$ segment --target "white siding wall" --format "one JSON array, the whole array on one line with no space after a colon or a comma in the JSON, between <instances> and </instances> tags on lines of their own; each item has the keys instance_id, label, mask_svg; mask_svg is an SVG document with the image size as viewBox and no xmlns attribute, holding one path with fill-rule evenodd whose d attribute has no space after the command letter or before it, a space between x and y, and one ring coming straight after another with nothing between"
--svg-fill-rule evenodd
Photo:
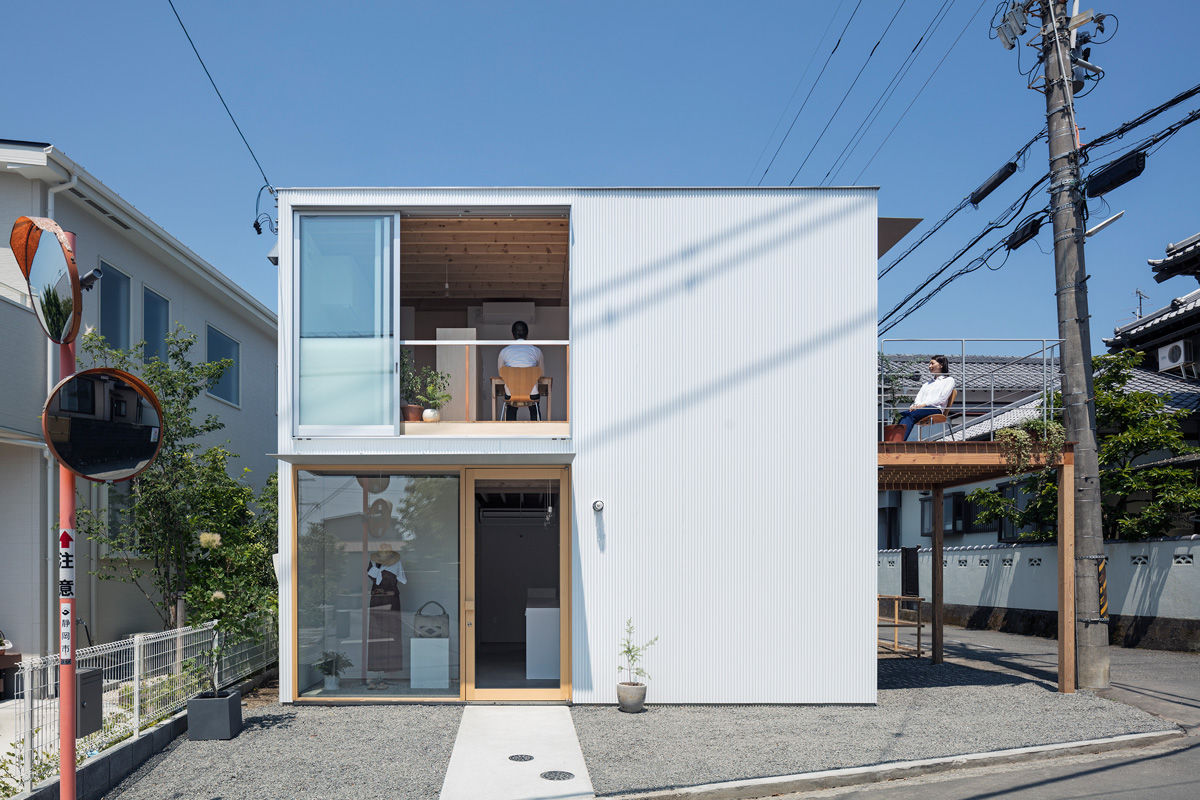
<instances>
[{"instance_id":1,"label":"white siding wall","mask_svg":"<svg viewBox=\"0 0 1200 800\"><path fill-rule=\"evenodd\" d=\"M0 439L0 626L20 653L38 655L45 642L43 605L38 599L48 597L43 549L50 534L44 523L43 479L44 461L40 450L31 447L6 444Z\"/></svg>"},{"instance_id":2,"label":"white siding wall","mask_svg":"<svg viewBox=\"0 0 1200 800\"><path fill-rule=\"evenodd\" d=\"M400 207L518 205L571 207L571 441L395 440L374 445L421 460L423 451L530 460L538 451L566 462L573 450L573 681L575 702L614 701L618 643L626 617L634 618L640 638L661 637L646 659L655 702L874 703L875 485L874 396L876 217L873 189L789 190L287 190L281 194L281 266L290 262L290 206ZM281 387L289 385L289 302L281 302ZM281 389L280 448L295 447L290 436L290 392ZM290 526L282 527L281 553L290 548ZM282 268L284 297L290 296L289 270ZM606 503L601 515L590 510L596 498ZM281 640L291 642L290 619Z\"/></svg>"}]
</instances>

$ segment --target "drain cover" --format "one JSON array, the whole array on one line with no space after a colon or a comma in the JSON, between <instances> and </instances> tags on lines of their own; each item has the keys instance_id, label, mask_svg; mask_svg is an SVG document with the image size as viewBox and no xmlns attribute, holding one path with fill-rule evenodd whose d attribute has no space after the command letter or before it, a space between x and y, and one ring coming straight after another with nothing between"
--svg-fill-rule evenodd
<instances>
[{"instance_id":1,"label":"drain cover","mask_svg":"<svg viewBox=\"0 0 1200 800\"><path fill-rule=\"evenodd\" d=\"M547 780L557 781L569 780L575 778L574 774L566 771L549 771L541 773L540 777Z\"/></svg>"},{"instance_id":2,"label":"drain cover","mask_svg":"<svg viewBox=\"0 0 1200 800\"><path fill-rule=\"evenodd\" d=\"M510 761L519 762L527 762L533 760L533 756L526 754L515 754L508 757Z\"/></svg>"}]
</instances>

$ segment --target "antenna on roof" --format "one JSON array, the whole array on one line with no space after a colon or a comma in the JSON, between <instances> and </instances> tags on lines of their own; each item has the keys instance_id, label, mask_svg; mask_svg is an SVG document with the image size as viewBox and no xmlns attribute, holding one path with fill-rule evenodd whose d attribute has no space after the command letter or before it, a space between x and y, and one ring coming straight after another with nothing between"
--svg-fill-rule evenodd
<instances>
[{"instance_id":1,"label":"antenna on roof","mask_svg":"<svg viewBox=\"0 0 1200 800\"><path fill-rule=\"evenodd\" d=\"M1143 318L1143 305L1142 301L1145 299L1149 299L1149 296L1142 292L1139 288L1135 288L1135 296L1137 300L1138 306L1136 314L1138 319Z\"/></svg>"}]
</instances>

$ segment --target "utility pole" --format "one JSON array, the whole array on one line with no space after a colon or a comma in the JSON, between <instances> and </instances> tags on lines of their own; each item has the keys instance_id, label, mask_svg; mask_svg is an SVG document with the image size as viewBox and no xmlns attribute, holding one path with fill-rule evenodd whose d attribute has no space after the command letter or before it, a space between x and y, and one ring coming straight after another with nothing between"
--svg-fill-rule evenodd
<instances>
[{"instance_id":1,"label":"utility pole","mask_svg":"<svg viewBox=\"0 0 1200 800\"><path fill-rule=\"evenodd\" d=\"M1053 225L1056 291L1061 360L1063 369L1062 389L1066 420L1066 438L1075 443L1075 498L1076 550L1079 568L1075 570L1075 630L1079 687L1094 689L1109 687L1109 621L1100 612L1099 565L1103 564L1104 551L1088 307L1084 253L1083 197L1080 188L1077 129L1072 96L1072 69L1066 0L1039 0L1039 12L1043 26L1041 44L1044 66L1046 107L1051 183L1051 213ZM1059 631L1059 636L1070 636L1072 631Z\"/></svg>"}]
</instances>

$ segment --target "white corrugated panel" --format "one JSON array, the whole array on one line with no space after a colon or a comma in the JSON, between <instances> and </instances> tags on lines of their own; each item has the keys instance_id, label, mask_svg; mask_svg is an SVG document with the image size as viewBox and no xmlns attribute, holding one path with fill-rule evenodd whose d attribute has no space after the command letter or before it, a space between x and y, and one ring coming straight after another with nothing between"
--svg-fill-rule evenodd
<instances>
[{"instance_id":1,"label":"white corrugated panel","mask_svg":"<svg viewBox=\"0 0 1200 800\"><path fill-rule=\"evenodd\" d=\"M873 189L352 189L283 191L281 219L294 207L542 206L571 208L571 471L574 490L572 620L574 701L614 702L619 642L626 617L634 618L640 638L661 637L646 657L652 702L870 703L875 701L876 459L874 438L876 206ZM281 394L281 438L290 404ZM560 450L545 440L524 452ZM606 503L601 514L590 510L596 498ZM481 442L481 451L512 447Z\"/></svg>"}]
</instances>

